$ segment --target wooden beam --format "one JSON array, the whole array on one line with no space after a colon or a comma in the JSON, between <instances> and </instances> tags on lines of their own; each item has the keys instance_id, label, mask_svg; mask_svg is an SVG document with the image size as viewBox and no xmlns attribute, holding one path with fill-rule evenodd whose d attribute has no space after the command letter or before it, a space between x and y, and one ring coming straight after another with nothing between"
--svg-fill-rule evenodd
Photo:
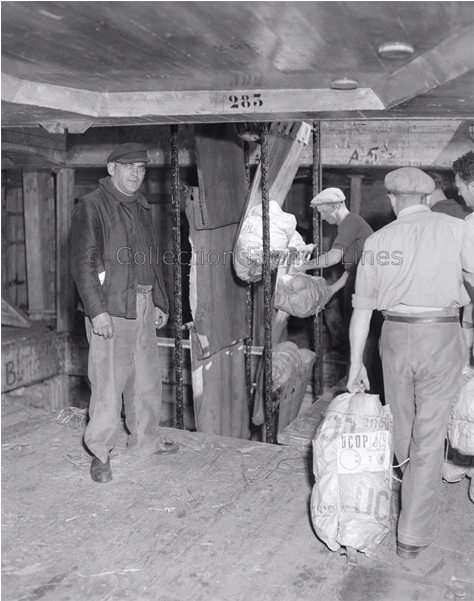
<instances>
[{"instance_id":1,"label":"wooden beam","mask_svg":"<svg viewBox=\"0 0 474 601\"><path fill-rule=\"evenodd\" d=\"M55 164L65 163L67 158L67 142L65 134L52 134L39 127L31 128L2 128L1 149L7 154L22 154L39 156Z\"/></svg>"},{"instance_id":2,"label":"wooden beam","mask_svg":"<svg viewBox=\"0 0 474 601\"><path fill-rule=\"evenodd\" d=\"M386 77L378 84L374 85L374 91L386 108L391 108L419 95L425 93L462 75L473 70L474 55L473 51L474 25L469 25L459 32L451 36L427 52L417 57L401 68Z\"/></svg>"},{"instance_id":3,"label":"wooden beam","mask_svg":"<svg viewBox=\"0 0 474 601\"><path fill-rule=\"evenodd\" d=\"M362 88L351 90L335 90L326 88L308 89L243 89L208 91L195 90L165 92L145 91L125 92L98 92L23 80L2 72L1 98L7 102L69 112L94 118L134 118L160 116L170 117L211 115L216 116L248 115L255 117L295 112L295 98L297 98L297 112L340 111L377 111L386 108L370 88Z\"/></svg>"},{"instance_id":4,"label":"wooden beam","mask_svg":"<svg viewBox=\"0 0 474 601\"><path fill-rule=\"evenodd\" d=\"M74 311L75 288L70 269L70 258L69 239L72 209L74 205L74 189L75 173L73 169L62 169L57 172L56 189L56 311L56 328L58 332L72 331L74 327Z\"/></svg>"},{"instance_id":5,"label":"wooden beam","mask_svg":"<svg viewBox=\"0 0 474 601\"><path fill-rule=\"evenodd\" d=\"M1 306L2 326L8 326L28 328L31 326L31 323L23 312L6 299L2 297L1 302Z\"/></svg>"},{"instance_id":6,"label":"wooden beam","mask_svg":"<svg viewBox=\"0 0 474 601\"><path fill-rule=\"evenodd\" d=\"M455 119L433 120L383 120L374 121L321 121L321 160L323 166L378 167L396 168L403 166L433 166L450 169L454 160L474 148L474 144L468 133L469 124L474 124L474 120L466 121ZM119 143L138 140L148 146L151 161L150 165L169 165L169 126L132 126L125 128L93 128L81 136L68 136L68 167L96 167L105 164L106 158L111 149ZM192 166L196 164L192 126L183 126L180 130L180 166ZM304 167L312 167L312 141L301 150L300 165ZM251 143L251 164L258 164L260 159L259 145Z\"/></svg>"},{"instance_id":7,"label":"wooden beam","mask_svg":"<svg viewBox=\"0 0 474 601\"><path fill-rule=\"evenodd\" d=\"M139 142L147 146L151 165L170 165L170 125L143 125L141 126L115 127L95 127L80 135L68 135L68 152L66 165L70 167L105 167L107 156L115 146L128 142ZM180 137L179 160L180 166L196 165L194 142L194 127L190 125L182 125L180 129Z\"/></svg>"},{"instance_id":8,"label":"wooden beam","mask_svg":"<svg viewBox=\"0 0 474 601\"><path fill-rule=\"evenodd\" d=\"M27 273L28 309L29 318L34 320L53 319L55 312L56 288L55 209L54 183L52 175L48 172L35 171L31 172L25 171L23 175L25 230Z\"/></svg>"},{"instance_id":9,"label":"wooden beam","mask_svg":"<svg viewBox=\"0 0 474 601\"><path fill-rule=\"evenodd\" d=\"M406 166L415 167L434 167L450 169L453 161L470 150L474 150L474 143L468 133L468 128L474 121L448 120L351 121L321 122L321 162L323 167L342 166L357 169L370 167L395 168ZM301 165L312 166L312 145L302 151Z\"/></svg>"},{"instance_id":10,"label":"wooden beam","mask_svg":"<svg viewBox=\"0 0 474 601\"><path fill-rule=\"evenodd\" d=\"M474 120L445 119L439 120L426 119L420 120L391 120L383 119L375 121L347 120L321 122L321 142L322 164L326 167L348 166L355 169L370 167L395 168L403 166L432 167L450 169L454 160L474 148L474 144L468 132L469 125L474 125ZM68 151L63 163L64 167L79 168L105 167L106 158L114 146L124 142L139 141L148 147L151 166L169 165L169 125L141 125L124 127L94 127L80 135L66 135ZM193 131L193 126L185 125L180 128L180 146L179 157L180 165L184 167L196 165ZM300 162L302 167L312 167L312 142L302 150ZM260 157L258 145L251 143L251 164L258 164ZM22 128L33 133L41 128ZM44 167L51 167L49 162Z\"/></svg>"},{"instance_id":11,"label":"wooden beam","mask_svg":"<svg viewBox=\"0 0 474 601\"><path fill-rule=\"evenodd\" d=\"M8 234L7 209L6 188L3 184L3 178L2 176L1 197L1 250L2 254L1 259L1 293L2 297L7 294L8 286L7 250L8 248Z\"/></svg>"},{"instance_id":12,"label":"wooden beam","mask_svg":"<svg viewBox=\"0 0 474 601\"><path fill-rule=\"evenodd\" d=\"M350 181L350 203L349 208L352 213L360 214L360 210L362 199L362 184L363 176L359 175L349 175Z\"/></svg>"}]
</instances>

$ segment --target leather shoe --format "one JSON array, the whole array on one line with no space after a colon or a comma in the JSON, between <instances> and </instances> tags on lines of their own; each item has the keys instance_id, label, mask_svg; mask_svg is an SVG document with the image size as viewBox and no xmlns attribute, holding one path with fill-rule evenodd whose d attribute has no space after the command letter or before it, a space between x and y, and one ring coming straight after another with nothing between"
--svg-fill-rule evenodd
<instances>
[{"instance_id":1,"label":"leather shoe","mask_svg":"<svg viewBox=\"0 0 474 601\"><path fill-rule=\"evenodd\" d=\"M410 545L399 542L397 544L397 555L405 559L413 559L418 556L420 551L423 547Z\"/></svg>"},{"instance_id":2,"label":"leather shoe","mask_svg":"<svg viewBox=\"0 0 474 601\"><path fill-rule=\"evenodd\" d=\"M158 448L153 454L159 455L160 454L172 454L177 453L179 449L179 445L176 443L169 441L163 441Z\"/></svg>"},{"instance_id":3,"label":"leather shoe","mask_svg":"<svg viewBox=\"0 0 474 601\"><path fill-rule=\"evenodd\" d=\"M99 483L106 483L112 481L112 473L110 463L110 457L108 457L106 462L104 463L94 456L92 459L91 464L90 472L92 480Z\"/></svg>"}]
</instances>

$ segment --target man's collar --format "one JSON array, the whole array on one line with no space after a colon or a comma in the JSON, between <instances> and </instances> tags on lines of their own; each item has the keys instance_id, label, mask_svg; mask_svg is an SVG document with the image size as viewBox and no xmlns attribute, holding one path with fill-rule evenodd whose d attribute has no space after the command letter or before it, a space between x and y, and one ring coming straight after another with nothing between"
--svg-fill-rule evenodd
<instances>
[{"instance_id":1,"label":"man's collar","mask_svg":"<svg viewBox=\"0 0 474 601\"><path fill-rule=\"evenodd\" d=\"M431 212L431 210L428 206L424 205L415 205L411 206L401 210L398 214L397 219L404 216L414 213L421 212Z\"/></svg>"}]
</instances>

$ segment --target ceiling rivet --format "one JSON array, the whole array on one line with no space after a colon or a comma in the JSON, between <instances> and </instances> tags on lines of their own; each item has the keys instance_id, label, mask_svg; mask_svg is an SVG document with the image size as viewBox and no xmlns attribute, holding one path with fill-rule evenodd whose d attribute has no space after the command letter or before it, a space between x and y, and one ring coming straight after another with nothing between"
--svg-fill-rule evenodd
<instances>
[{"instance_id":1,"label":"ceiling rivet","mask_svg":"<svg viewBox=\"0 0 474 601\"><path fill-rule=\"evenodd\" d=\"M358 89L359 83L357 80L351 79L345 77L343 78L336 79L331 82L331 89L345 90Z\"/></svg>"},{"instance_id":2,"label":"ceiling rivet","mask_svg":"<svg viewBox=\"0 0 474 601\"><path fill-rule=\"evenodd\" d=\"M411 44L407 43L397 42L389 42L381 44L378 48L378 53L382 58L395 59L405 59L410 57L414 52L414 48Z\"/></svg>"}]
</instances>

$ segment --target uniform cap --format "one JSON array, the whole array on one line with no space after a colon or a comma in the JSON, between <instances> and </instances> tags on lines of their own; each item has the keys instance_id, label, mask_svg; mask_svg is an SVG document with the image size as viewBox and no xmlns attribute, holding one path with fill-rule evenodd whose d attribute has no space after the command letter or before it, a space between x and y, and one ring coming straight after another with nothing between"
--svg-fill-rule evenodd
<instances>
[{"instance_id":1,"label":"uniform cap","mask_svg":"<svg viewBox=\"0 0 474 601\"><path fill-rule=\"evenodd\" d=\"M338 188L328 188L323 190L313 198L310 204L311 207L316 207L325 204L333 204L337 203L344 202L346 198L343 192Z\"/></svg>"},{"instance_id":2,"label":"uniform cap","mask_svg":"<svg viewBox=\"0 0 474 601\"><path fill-rule=\"evenodd\" d=\"M411 194L410 193L429 195L433 193L436 186L434 181L428 174L417 168L405 167L393 171L387 174L384 181L385 188L390 192Z\"/></svg>"},{"instance_id":3,"label":"uniform cap","mask_svg":"<svg viewBox=\"0 0 474 601\"><path fill-rule=\"evenodd\" d=\"M149 161L147 153L147 149L144 145L137 143L125 143L115 148L109 155L107 158L107 162L130 163L141 162L148 163Z\"/></svg>"}]
</instances>

